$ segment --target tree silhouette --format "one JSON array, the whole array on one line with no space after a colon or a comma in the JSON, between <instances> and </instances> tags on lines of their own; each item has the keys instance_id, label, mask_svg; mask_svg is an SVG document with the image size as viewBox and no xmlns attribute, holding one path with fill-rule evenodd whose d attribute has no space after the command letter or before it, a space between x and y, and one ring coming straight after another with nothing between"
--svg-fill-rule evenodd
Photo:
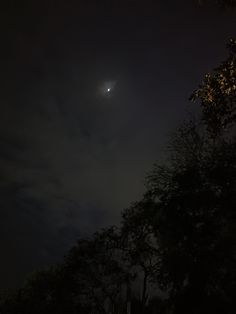
<instances>
[{"instance_id":1,"label":"tree silhouette","mask_svg":"<svg viewBox=\"0 0 236 314\"><path fill-rule=\"evenodd\" d=\"M139 307L144 311L148 298L149 285L152 284L152 289L156 288L153 285L155 276L159 269L159 248L150 223L150 217L152 217L152 204L148 201L144 200L135 203L123 212L123 216L121 234L125 244L124 246L127 259L131 269L134 269L135 274L139 277L139 283L141 291L141 297Z\"/></svg>"},{"instance_id":2,"label":"tree silhouette","mask_svg":"<svg viewBox=\"0 0 236 314\"><path fill-rule=\"evenodd\" d=\"M156 229L156 236L159 240L162 264L159 276L160 282L166 289L170 289L171 301L177 313L193 312L200 313L206 313L215 308L215 313L221 312L223 307L225 313L230 313L229 309L235 301L229 296L235 287L235 271L234 267L235 261L235 216L234 209L235 205L236 157L236 145L235 141L216 143L199 135L194 127L188 127L184 126L177 135L177 142L176 154L172 155L168 165L155 167L149 178L147 195L152 199L156 207L156 213L153 219L153 229ZM189 147L184 145L192 143Z\"/></svg>"},{"instance_id":3,"label":"tree silhouette","mask_svg":"<svg viewBox=\"0 0 236 314\"><path fill-rule=\"evenodd\" d=\"M218 135L226 129L233 125L235 126L236 116L236 40L231 39L228 46L229 50L229 55L226 61L224 61L211 75L210 73L206 74L203 83L194 93L191 98L193 100L199 99L201 103L203 119L212 135L214 136Z\"/></svg>"},{"instance_id":4,"label":"tree silhouette","mask_svg":"<svg viewBox=\"0 0 236 314\"><path fill-rule=\"evenodd\" d=\"M119 238L115 231L115 228L109 228L95 234L92 239L81 239L75 247L71 249L64 262L64 268L69 277L73 287L73 293L78 300L85 308L89 308L94 313L121 313L118 309L125 305L126 300L124 295L126 287L126 282L128 274L122 261L121 251L119 243Z\"/></svg>"}]
</instances>

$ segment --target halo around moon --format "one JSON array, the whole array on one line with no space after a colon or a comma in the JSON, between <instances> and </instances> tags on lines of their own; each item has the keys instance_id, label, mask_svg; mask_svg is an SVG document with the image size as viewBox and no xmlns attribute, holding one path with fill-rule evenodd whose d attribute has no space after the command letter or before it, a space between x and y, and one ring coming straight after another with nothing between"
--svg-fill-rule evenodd
<instances>
[{"instance_id":1,"label":"halo around moon","mask_svg":"<svg viewBox=\"0 0 236 314\"><path fill-rule=\"evenodd\" d=\"M99 91L99 93L104 96L110 96L115 88L116 84L116 81L106 81L100 86Z\"/></svg>"}]
</instances>

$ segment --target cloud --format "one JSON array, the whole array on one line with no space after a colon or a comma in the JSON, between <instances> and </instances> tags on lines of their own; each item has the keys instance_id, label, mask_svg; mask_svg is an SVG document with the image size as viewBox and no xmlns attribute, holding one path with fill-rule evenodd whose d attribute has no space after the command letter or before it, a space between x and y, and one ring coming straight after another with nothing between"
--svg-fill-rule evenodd
<instances>
[{"instance_id":1,"label":"cloud","mask_svg":"<svg viewBox=\"0 0 236 314\"><path fill-rule=\"evenodd\" d=\"M103 105L102 100L87 94L81 91L81 98L73 95L65 96L66 85L62 92L55 99L53 90L48 90L47 80L31 94L22 106L23 100L16 95L15 100L1 108L2 112L0 117L1 145L1 162L0 166L1 182L1 210L0 229L2 234L1 243L4 253L1 263L2 287L20 284L26 273L60 259L79 236L94 232L100 227L119 222L120 211L141 194L142 186L142 179L150 160L145 148L140 146L140 140L143 129L130 130L136 125L132 120L132 114L127 106L124 114L125 103L118 106L116 98L112 110ZM35 92L38 96L35 101Z\"/></svg>"}]
</instances>

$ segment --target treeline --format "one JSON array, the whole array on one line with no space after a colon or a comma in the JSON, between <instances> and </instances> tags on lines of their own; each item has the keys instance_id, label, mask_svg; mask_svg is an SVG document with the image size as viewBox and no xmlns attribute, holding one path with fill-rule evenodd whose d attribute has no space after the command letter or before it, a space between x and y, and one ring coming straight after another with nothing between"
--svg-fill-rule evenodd
<instances>
[{"instance_id":1,"label":"treeline","mask_svg":"<svg viewBox=\"0 0 236 314\"><path fill-rule=\"evenodd\" d=\"M0 314L58 314L75 313L88 314L155 313L192 314L217 313L232 314L236 312L235 300L236 280L236 142L235 134L236 125L236 41L231 40L229 44L229 57L210 74L206 75L202 83L190 98L201 105L201 116L197 119L190 119L184 122L172 136L168 149L168 157L164 164L156 164L147 177L145 192L142 199L134 203L122 213L120 228L114 226L97 232L90 238L80 239L65 257L62 263L45 271L36 273L23 288L13 294L2 296L0 303Z\"/></svg>"}]
</instances>

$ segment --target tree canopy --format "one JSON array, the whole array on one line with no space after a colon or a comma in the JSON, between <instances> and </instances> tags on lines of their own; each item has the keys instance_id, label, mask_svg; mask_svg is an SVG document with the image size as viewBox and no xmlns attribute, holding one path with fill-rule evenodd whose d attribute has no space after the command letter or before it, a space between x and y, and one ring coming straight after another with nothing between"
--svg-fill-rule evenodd
<instances>
[{"instance_id":1,"label":"tree canopy","mask_svg":"<svg viewBox=\"0 0 236 314\"><path fill-rule=\"evenodd\" d=\"M203 82L199 87L193 94L191 98L193 100L200 100L201 105L202 109L202 113L203 119L207 126L209 131L215 136L231 126L235 126L236 116L236 41L233 39L231 39L228 45L229 55L226 61L222 62L220 66L215 69L213 73L209 73L205 75Z\"/></svg>"}]
</instances>

